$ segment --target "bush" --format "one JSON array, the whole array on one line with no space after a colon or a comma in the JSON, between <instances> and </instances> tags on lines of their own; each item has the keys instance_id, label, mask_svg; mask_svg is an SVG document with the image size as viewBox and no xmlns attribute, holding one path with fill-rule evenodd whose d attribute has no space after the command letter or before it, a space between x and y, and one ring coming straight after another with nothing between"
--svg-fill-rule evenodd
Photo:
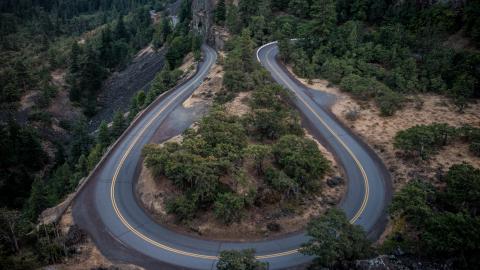
<instances>
[{"instance_id":1,"label":"bush","mask_svg":"<svg viewBox=\"0 0 480 270\"><path fill-rule=\"evenodd\" d=\"M371 254L370 242L367 238L362 228L358 225L350 224L342 210L331 208L323 216L311 220L307 226L307 234L311 237L302 247L300 252L307 255L312 255L316 256L314 264L331 269L335 269L346 262L351 262L357 259L365 258Z\"/></svg>"},{"instance_id":2,"label":"bush","mask_svg":"<svg viewBox=\"0 0 480 270\"><path fill-rule=\"evenodd\" d=\"M236 194L230 193L226 193L222 194L219 194L214 203L214 210L215 216L225 224L229 224L233 222L237 222L241 219L245 205L244 199Z\"/></svg>"},{"instance_id":3,"label":"bush","mask_svg":"<svg viewBox=\"0 0 480 270\"><path fill-rule=\"evenodd\" d=\"M287 176L284 172L274 168L275 167L270 167L265 170L265 177L264 175L265 182L275 190L282 193L287 197L291 195L296 195L298 192L298 184L294 180Z\"/></svg>"},{"instance_id":4,"label":"bush","mask_svg":"<svg viewBox=\"0 0 480 270\"><path fill-rule=\"evenodd\" d=\"M475 156L480 157L480 142L473 142L469 145L469 149Z\"/></svg>"},{"instance_id":5,"label":"bush","mask_svg":"<svg viewBox=\"0 0 480 270\"><path fill-rule=\"evenodd\" d=\"M390 90L388 91L383 91L377 94L376 99L377 106L378 106L380 110L380 114L383 116L392 116L395 112L396 111L402 108L404 100L404 98L402 95Z\"/></svg>"},{"instance_id":6,"label":"bush","mask_svg":"<svg viewBox=\"0 0 480 270\"><path fill-rule=\"evenodd\" d=\"M226 250L221 252L219 260L217 264L217 270L268 270L268 264L263 262L256 261L254 254L256 252L252 249L248 249L240 251L232 250Z\"/></svg>"},{"instance_id":7,"label":"bush","mask_svg":"<svg viewBox=\"0 0 480 270\"><path fill-rule=\"evenodd\" d=\"M319 150L315 142L309 139L302 138L294 135L287 135L280 138L277 143L273 147L273 152L275 159L275 161L285 173L287 175L293 179L305 191L309 191L312 189L318 189L320 186L320 180L330 168L329 162L324 157Z\"/></svg>"},{"instance_id":8,"label":"bush","mask_svg":"<svg viewBox=\"0 0 480 270\"><path fill-rule=\"evenodd\" d=\"M456 129L446 124L435 123L430 125L417 125L408 129L397 132L394 138L394 147L403 150L406 155L413 156L419 156L423 159L427 159L431 155L435 153L443 146L447 145L451 139L456 135Z\"/></svg>"},{"instance_id":9,"label":"bush","mask_svg":"<svg viewBox=\"0 0 480 270\"><path fill-rule=\"evenodd\" d=\"M171 214L175 214L177 219L184 222L191 220L194 218L197 211L196 201L195 198L189 197L184 196L186 195L181 195L173 199L167 201L166 206L167 213Z\"/></svg>"}]
</instances>

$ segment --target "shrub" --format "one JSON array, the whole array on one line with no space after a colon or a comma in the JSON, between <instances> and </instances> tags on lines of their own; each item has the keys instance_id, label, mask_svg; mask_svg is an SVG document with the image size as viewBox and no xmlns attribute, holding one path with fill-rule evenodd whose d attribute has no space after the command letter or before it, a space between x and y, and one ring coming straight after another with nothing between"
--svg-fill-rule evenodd
<instances>
[{"instance_id":1,"label":"shrub","mask_svg":"<svg viewBox=\"0 0 480 270\"><path fill-rule=\"evenodd\" d=\"M188 197L184 195L181 195L167 201L166 206L167 213L171 214L175 214L177 219L184 222L194 219L197 209L197 204L196 199L192 197Z\"/></svg>"},{"instance_id":2,"label":"shrub","mask_svg":"<svg viewBox=\"0 0 480 270\"><path fill-rule=\"evenodd\" d=\"M376 99L377 106L378 106L380 110L380 114L383 116L392 116L395 112L396 111L402 108L404 100L404 98L402 95L395 92L391 90L386 90L388 91L383 91L377 94Z\"/></svg>"},{"instance_id":3,"label":"shrub","mask_svg":"<svg viewBox=\"0 0 480 270\"><path fill-rule=\"evenodd\" d=\"M215 216L225 224L229 224L233 222L237 222L241 219L245 205L244 199L236 194L230 193L222 193L224 194L219 194L214 203L214 210Z\"/></svg>"},{"instance_id":4,"label":"shrub","mask_svg":"<svg viewBox=\"0 0 480 270\"><path fill-rule=\"evenodd\" d=\"M268 264L263 262L256 261L254 254L256 252L252 249L248 249L240 251L232 250L226 250L221 252L219 260L217 264L217 270L268 270Z\"/></svg>"},{"instance_id":5,"label":"shrub","mask_svg":"<svg viewBox=\"0 0 480 270\"><path fill-rule=\"evenodd\" d=\"M264 178L267 184L277 191L282 193L286 196L294 195L298 193L298 184L294 180L287 176L284 172L274 168L275 167L270 167L265 170L265 174Z\"/></svg>"},{"instance_id":6,"label":"shrub","mask_svg":"<svg viewBox=\"0 0 480 270\"><path fill-rule=\"evenodd\" d=\"M329 163L320 152L315 142L309 139L302 138L294 135L287 135L280 138L277 143L273 147L273 152L276 162L285 173L287 175L296 181L299 186L305 190L316 189L319 187L319 181L329 169Z\"/></svg>"},{"instance_id":7,"label":"shrub","mask_svg":"<svg viewBox=\"0 0 480 270\"><path fill-rule=\"evenodd\" d=\"M456 136L455 128L452 127L446 124L435 123L430 125L417 125L408 129L397 132L397 133L394 139L394 146L399 149L403 150L408 156L419 156L423 159L427 159L430 155L435 153L443 146L447 145L452 137Z\"/></svg>"},{"instance_id":8,"label":"shrub","mask_svg":"<svg viewBox=\"0 0 480 270\"><path fill-rule=\"evenodd\" d=\"M480 142L473 142L469 145L469 149L475 156L480 157Z\"/></svg>"},{"instance_id":9,"label":"shrub","mask_svg":"<svg viewBox=\"0 0 480 270\"><path fill-rule=\"evenodd\" d=\"M370 240L368 241L362 228L358 225L350 224L342 210L332 208L327 211L325 215L311 220L307 226L307 233L311 238L304 244L300 252L304 254L317 256L313 264L325 267L336 269L335 265L342 265L343 262L364 258L371 254Z\"/></svg>"}]
</instances>

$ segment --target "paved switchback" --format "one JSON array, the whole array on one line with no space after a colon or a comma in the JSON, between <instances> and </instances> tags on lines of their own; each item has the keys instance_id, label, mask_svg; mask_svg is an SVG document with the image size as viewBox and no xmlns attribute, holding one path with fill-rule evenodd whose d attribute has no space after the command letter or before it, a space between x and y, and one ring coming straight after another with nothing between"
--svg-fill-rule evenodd
<instances>
[{"instance_id":1,"label":"paved switchback","mask_svg":"<svg viewBox=\"0 0 480 270\"><path fill-rule=\"evenodd\" d=\"M295 79L277 59L278 47L276 41L260 47L257 51L257 59L271 74L275 81L293 93L292 102L301 113L303 120L318 139L325 144L342 166L348 181L346 194L342 201L340 206L346 213L351 222L362 226L370 238L375 239L382 233L386 222L386 216L385 209L391 198L391 185L389 173L380 159L369 146L364 143L338 120L330 111L331 95L310 89Z\"/></svg>"},{"instance_id":2,"label":"paved switchback","mask_svg":"<svg viewBox=\"0 0 480 270\"><path fill-rule=\"evenodd\" d=\"M102 161L76 199L73 206L73 214L76 223L88 232L97 246L106 257L116 262L132 263L148 269L214 269L220 250L254 248L258 259L269 262L271 269L291 268L309 262L312 258L298 254L297 249L308 238L302 233L288 235L277 239L245 243L203 240L174 232L154 222L139 205L134 193L135 180L138 178L142 147L150 141L169 114L187 98L201 83L216 59L216 52L209 47L203 46L205 58L194 77L157 100L133 124L113 147L106 159ZM386 191L388 187L386 171L370 149L352 136L327 113L312 101L300 84L294 84L275 61L276 46L272 44L261 48L258 53L261 63L272 72L273 77L288 88L292 86L294 93L301 97L294 100L295 104L303 114L316 135L325 139L344 167L349 181L349 188L342 205L350 217L374 235L381 231L381 226L377 226L384 215L385 203L388 197ZM359 161L368 177L368 182L364 181L360 167L356 164L355 159ZM302 105L300 100L304 100L309 105ZM326 128L323 122L327 122L330 128ZM331 128L337 135L329 133ZM345 143L339 143L338 137ZM369 194L365 201L365 194Z\"/></svg>"}]
</instances>

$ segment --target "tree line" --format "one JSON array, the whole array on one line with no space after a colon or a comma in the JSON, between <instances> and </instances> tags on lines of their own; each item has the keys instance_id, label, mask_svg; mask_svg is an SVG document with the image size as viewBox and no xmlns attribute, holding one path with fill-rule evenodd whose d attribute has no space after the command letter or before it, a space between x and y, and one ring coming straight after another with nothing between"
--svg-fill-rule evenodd
<instances>
[{"instance_id":1,"label":"tree line","mask_svg":"<svg viewBox=\"0 0 480 270\"><path fill-rule=\"evenodd\" d=\"M96 165L111 143L117 139L137 113L150 104L157 96L171 88L184 75L176 69L184 55L193 50L199 54L201 40L189 31L188 15L175 28L167 19L169 32L162 32L162 28L152 25L149 12L152 7L163 11L166 1L71 1L69 8L76 9L76 4L83 5L74 16L64 22L57 18L58 7L54 4L45 6L52 1L36 2L26 9L18 8L26 2L29 6L30 1L26 0L21 3L5 1L0 4L1 36L1 60L6 59L0 70L2 120L0 124L2 143L0 150L0 193L1 197L0 226L0 264L10 269L35 269L46 264L58 263L64 256L72 254L68 242L55 226L34 227L38 216L44 209L56 205L75 189L80 179L86 176ZM157 74L151 87L145 91L140 91L132 98L127 117L123 112L117 111L110 126L103 121L97 133L93 135L87 132L87 117L93 114L96 108L96 95L106 77L111 73L124 67L134 52L150 43L158 33L165 34L161 46L166 45L168 55L170 42L179 36L186 43L180 50L175 47L164 68ZM57 123L66 133L65 139L52 141L45 135L52 123L51 115L45 110L58 89L52 84L50 72L58 68L67 68L67 89L73 102L84 108L86 117L81 116L75 121L61 121ZM19 98L25 93L32 90L40 90L41 94L28 118L26 123L19 123L13 116L18 107ZM87 36L85 42L79 42L78 33L67 29L66 24L74 22L78 16L94 18L102 15L104 19L94 26L99 28ZM51 25L40 23L39 14L58 19L59 30ZM124 4L124 8L111 11L110 7ZM46 33L39 31L38 27L57 31ZM47 154L45 144L54 154ZM8 27L14 23L18 24L13 28ZM70 1L56 1L66 4Z\"/></svg>"},{"instance_id":2,"label":"tree line","mask_svg":"<svg viewBox=\"0 0 480 270\"><path fill-rule=\"evenodd\" d=\"M250 28L252 36L257 45L273 40L278 40L282 60L291 65L298 75L309 78L322 77L337 85L361 99L374 98L383 116L391 115L405 103L404 94L432 92L450 96L460 111L472 100L480 96L479 72L480 56L476 50L453 48L446 42L449 36L460 31L473 46L478 46L478 32L474 26L479 26L478 1L468 1L464 5L454 6L453 2L438 2L431 4L407 1L399 3L391 1L345 0L337 1L331 0L311 1L305 0L267 1L247 1L240 1L238 6L228 5L223 9L224 2L220 1L215 16L217 23L226 27L230 32L239 33L244 28ZM291 37L299 38L295 43L290 41Z\"/></svg>"}]
</instances>

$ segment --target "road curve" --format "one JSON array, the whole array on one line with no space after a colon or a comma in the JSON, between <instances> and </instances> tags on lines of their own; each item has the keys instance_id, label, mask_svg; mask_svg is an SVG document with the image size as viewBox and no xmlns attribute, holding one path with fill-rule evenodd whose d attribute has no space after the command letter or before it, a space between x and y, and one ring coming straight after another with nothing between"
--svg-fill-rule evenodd
<instances>
[{"instance_id":1,"label":"road curve","mask_svg":"<svg viewBox=\"0 0 480 270\"><path fill-rule=\"evenodd\" d=\"M278 49L277 42L271 42L260 47L257 51L257 59L271 74L275 81L293 93L292 102L300 112L304 121L317 138L319 138L334 155L336 159L341 165L348 180L347 192L340 205L352 223L361 225L372 239L377 238L383 231L386 221L386 207L391 198L391 183L389 174L383 163L370 147L363 142L339 121L330 111L329 105L335 97L329 94L310 89L294 78L277 59Z\"/></svg>"},{"instance_id":2,"label":"road curve","mask_svg":"<svg viewBox=\"0 0 480 270\"><path fill-rule=\"evenodd\" d=\"M203 45L204 59L194 77L155 101L132 125L117 142L109 153L92 174L89 181L80 192L73 205L73 216L77 225L88 232L97 246L106 257L114 261L136 264L147 269L214 269L220 250L254 248L258 259L269 262L271 269L280 269L292 267L309 262L312 258L299 254L296 250L308 238L302 233L286 236L278 239L245 243L201 240L171 231L154 222L139 204L134 193L134 185L139 173L139 166L141 159L141 151L144 145L149 142L170 113L186 99L201 83L216 59L215 50ZM327 113L317 105L304 92L301 85L293 84L288 74L284 73L274 58L277 46L271 45L262 47L257 53L262 64L271 71L274 78L294 91L308 106L302 105L297 98L293 102L311 123L314 133L326 139L329 147L338 157L346 172L349 182L348 194L341 204L350 218L363 209L354 222L364 226L369 232L373 232L384 213L388 176L381 164L370 149L352 136ZM368 177L368 181L366 187L361 173L352 156L357 158ZM319 117L330 126L337 136L331 134ZM365 190L369 190L368 200L364 200ZM338 137L344 141L344 145L337 142ZM312 108L311 113L305 108ZM347 151L345 146L352 150Z\"/></svg>"}]
</instances>

